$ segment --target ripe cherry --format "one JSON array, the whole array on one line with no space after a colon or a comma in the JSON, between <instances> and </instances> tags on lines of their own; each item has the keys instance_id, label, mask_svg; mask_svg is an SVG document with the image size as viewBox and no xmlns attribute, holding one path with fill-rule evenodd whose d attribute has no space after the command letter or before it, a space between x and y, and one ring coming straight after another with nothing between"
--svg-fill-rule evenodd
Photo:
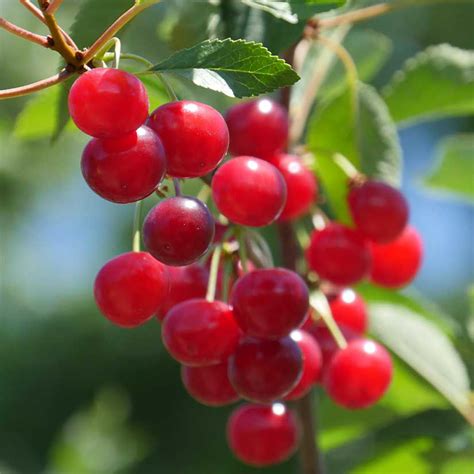
<instances>
[{"instance_id":1,"label":"ripe cherry","mask_svg":"<svg viewBox=\"0 0 474 474\"><path fill-rule=\"evenodd\" d=\"M176 196L164 200L157 204L149 213L144 221L143 236L146 247L155 258L168 265L179 266L188 265L199 259L208 249L214 237L214 220L206 205L194 197L182 196Z\"/></svg>"},{"instance_id":2,"label":"ripe cherry","mask_svg":"<svg viewBox=\"0 0 474 474\"><path fill-rule=\"evenodd\" d=\"M338 325L342 325L360 335L364 334L367 330L368 323L366 306L362 298L353 290L349 288L346 288L328 298L331 311L335 321Z\"/></svg>"},{"instance_id":3,"label":"ripe cherry","mask_svg":"<svg viewBox=\"0 0 474 474\"><path fill-rule=\"evenodd\" d=\"M349 409L357 409L369 407L378 401L384 394L388 388L392 379L393 368L390 356L382 346L370 340L361 339L352 342L344 349L340 350L333 358L326 373L324 382L326 390L333 401Z\"/></svg>"},{"instance_id":4,"label":"ripe cherry","mask_svg":"<svg viewBox=\"0 0 474 474\"><path fill-rule=\"evenodd\" d=\"M232 413L227 425L227 435L229 446L236 458L245 463L257 467L264 467L280 463L288 459L297 449L300 435L299 428L296 418L282 403L276 403L272 405L260 405L246 404L239 407Z\"/></svg>"},{"instance_id":5,"label":"ripe cherry","mask_svg":"<svg viewBox=\"0 0 474 474\"><path fill-rule=\"evenodd\" d=\"M246 335L264 338L279 338L287 335L301 324L305 318L309 303L308 289L304 281L294 272L281 268L273 268L271 269L259 269L245 275L238 279L233 288L231 298L231 304L233 308L235 319Z\"/></svg>"},{"instance_id":6,"label":"ripe cherry","mask_svg":"<svg viewBox=\"0 0 474 474\"><path fill-rule=\"evenodd\" d=\"M179 267L167 266L170 285L168 294L156 316L162 321L165 317L169 310L178 304L184 301L196 298L204 298L206 294L209 275L207 268L202 265L196 263L191 265Z\"/></svg>"},{"instance_id":7,"label":"ripe cherry","mask_svg":"<svg viewBox=\"0 0 474 474\"><path fill-rule=\"evenodd\" d=\"M111 138L118 137L137 130L147 119L149 106L147 93L143 84L133 75L124 71L116 69L96 68L81 75L74 83L71 88L68 101L70 114L77 127L87 134L99 138Z\"/></svg>"},{"instance_id":8,"label":"ripe cherry","mask_svg":"<svg viewBox=\"0 0 474 474\"><path fill-rule=\"evenodd\" d=\"M218 301L210 302L203 299L194 299L180 303L169 311L163 323L162 330L163 343L173 357L183 364L191 366L203 366L214 365L226 361L236 348L240 335L239 329L234 320L231 309L227 304Z\"/></svg>"},{"instance_id":9,"label":"ripe cherry","mask_svg":"<svg viewBox=\"0 0 474 474\"><path fill-rule=\"evenodd\" d=\"M241 156L229 160L220 167L215 174L212 181L212 192L215 203L219 211L231 221L238 224L255 227L266 226L278 218L286 202L286 186L283 178L279 171L271 164L262 160L248 156Z\"/></svg>"},{"instance_id":10,"label":"ripe cherry","mask_svg":"<svg viewBox=\"0 0 474 474\"><path fill-rule=\"evenodd\" d=\"M104 265L97 275L94 286L94 294L96 302L100 310L109 320L122 327L135 327L145 322L155 313L166 298L169 285L166 267L145 252L130 252L115 257Z\"/></svg>"},{"instance_id":11,"label":"ripe cherry","mask_svg":"<svg viewBox=\"0 0 474 474\"><path fill-rule=\"evenodd\" d=\"M322 366L322 356L320 348L313 337L305 331L300 330L296 330L291 333L290 337L296 342L302 353L303 365L303 371L302 376L296 387L287 395L285 396L285 400L295 400L301 398L307 394L318 380L319 379Z\"/></svg>"},{"instance_id":12,"label":"ripe cherry","mask_svg":"<svg viewBox=\"0 0 474 474\"><path fill-rule=\"evenodd\" d=\"M370 272L371 257L369 245L363 237L355 231L341 224L332 222L322 230L317 230L312 233L309 247L306 254L309 266L313 270L323 279L327 280L337 285L345 286L353 284L364 278Z\"/></svg>"},{"instance_id":13,"label":"ripe cherry","mask_svg":"<svg viewBox=\"0 0 474 474\"><path fill-rule=\"evenodd\" d=\"M282 175L286 183L287 189L287 201L279 219L282 221L288 221L296 219L307 213L317 198L318 189L316 179L313 173L305 167L300 158L294 155L278 154L272 158L271 163L275 165Z\"/></svg>"},{"instance_id":14,"label":"ripe cherry","mask_svg":"<svg viewBox=\"0 0 474 474\"><path fill-rule=\"evenodd\" d=\"M81 165L83 176L90 187L103 198L116 203L128 203L140 200L151 194L163 178L166 170L166 164L163 146L156 134L146 127L142 127L137 130L123 136L109 139L92 139L85 148L82 157Z\"/></svg>"},{"instance_id":15,"label":"ripe cherry","mask_svg":"<svg viewBox=\"0 0 474 474\"><path fill-rule=\"evenodd\" d=\"M214 169L225 156L229 145L229 133L224 119L218 111L203 103L191 101L178 101L164 104L152 113L147 123L161 138L166 152L168 167L168 174L175 177L197 177L205 175Z\"/></svg>"},{"instance_id":16,"label":"ripe cherry","mask_svg":"<svg viewBox=\"0 0 474 474\"><path fill-rule=\"evenodd\" d=\"M348 195L348 202L356 228L367 238L379 243L386 243L391 241L399 236L407 224L409 211L407 202L401 192L386 183L375 181L367 181L360 186L354 185Z\"/></svg>"},{"instance_id":17,"label":"ripe cherry","mask_svg":"<svg viewBox=\"0 0 474 474\"><path fill-rule=\"evenodd\" d=\"M205 405L212 406L224 406L238 401L239 397L228 378L227 362L219 364L203 367L196 367L182 366L181 371L181 376L183 384L190 395L199 402Z\"/></svg>"},{"instance_id":18,"label":"ripe cherry","mask_svg":"<svg viewBox=\"0 0 474 474\"><path fill-rule=\"evenodd\" d=\"M288 137L288 128L289 126L287 112L280 104L268 99L258 99L238 104L229 109L226 115L226 121L229 129L230 137L230 153L235 156L242 155L248 155L260 158L266 158L286 148Z\"/></svg>"},{"instance_id":19,"label":"ripe cherry","mask_svg":"<svg viewBox=\"0 0 474 474\"><path fill-rule=\"evenodd\" d=\"M247 337L241 340L235 352L229 360L229 379L239 395L243 398L260 403L267 403L287 395L298 383L302 374L302 355L298 346L289 336L276 340L260 339Z\"/></svg>"},{"instance_id":20,"label":"ripe cherry","mask_svg":"<svg viewBox=\"0 0 474 474\"><path fill-rule=\"evenodd\" d=\"M419 233L412 226L407 226L401 235L395 240L387 244L380 244L372 243L371 250L373 263L370 277L373 282L379 285L390 288L400 288L410 283L416 275L422 263L423 251L423 244Z\"/></svg>"}]
</instances>

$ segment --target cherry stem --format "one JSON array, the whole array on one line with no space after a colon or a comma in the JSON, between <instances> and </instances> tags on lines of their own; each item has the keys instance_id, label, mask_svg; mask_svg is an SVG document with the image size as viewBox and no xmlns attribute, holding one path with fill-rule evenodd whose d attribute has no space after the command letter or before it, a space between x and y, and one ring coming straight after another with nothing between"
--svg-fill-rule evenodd
<instances>
[{"instance_id":1,"label":"cherry stem","mask_svg":"<svg viewBox=\"0 0 474 474\"><path fill-rule=\"evenodd\" d=\"M245 274L248 273L248 260L246 243L245 238L245 230L244 228L240 228L238 229L238 233L239 251L238 249L240 259L242 266L243 271Z\"/></svg>"},{"instance_id":2,"label":"cherry stem","mask_svg":"<svg viewBox=\"0 0 474 474\"><path fill-rule=\"evenodd\" d=\"M258 263L260 267L265 268L270 268L274 267L273 256L270 247L265 239L258 231L247 229L246 233L247 235L247 242L251 241L250 242L254 245L248 245L248 252L253 262Z\"/></svg>"},{"instance_id":3,"label":"cherry stem","mask_svg":"<svg viewBox=\"0 0 474 474\"><path fill-rule=\"evenodd\" d=\"M13 34L26 40L34 43L46 48L52 48L46 37L41 35L36 34L18 26L8 21L2 17L0 17L0 27Z\"/></svg>"},{"instance_id":4,"label":"cherry stem","mask_svg":"<svg viewBox=\"0 0 474 474\"><path fill-rule=\"evenodd\" d=\"M143 200L141 200L136 202L134 214L133 226L132 243L132 250L135 252L140 252L141 248L141 217L143 205Z\"/></svg>"},{"instance_id":5,"label":"cherry stem","mask_svg":"<svg viewBox=\"0 0 474 474\"><path fill-rule=\"evenodd\" d=\"M180 180L177 178L173 178L173 185L175 190L175 194L176 196L180 196L182 195L181 184Z\"/></svg>"},{"instance_id":6,"label":"cherry stem","mask_svg":"<svg viewBox=\"0 0 474 474\"><path fill-rule=\"evenodd\" d=\"M46 13L51 15L54 14L61 5L63 1L64 0L50 0L50 3L46 10Z\"/></svg>"},{"instance_id":7,"label":"cherry stem","mask_svg":"<svg viewBox=\"0 0 474 474\"><path fill-rule=\"evenodd\" d=\"M81 61L76 58L76 54L78 51L76 47L70 45L58 24L54 15L46 12L44 14L45 22L49 29L54 42L54 49L64 58L67 63L72 65L78 67L82 64ZM82 53L81 56L82 59Z\"/></svg>"},{"instance_id":8,"label":"cherry stem","mask_svg":"<svg viewBox=\"0 0 474 474\"><path fill-rule=\"evenodd\" d=\"M206 301L213 302L215 299L219 267L222 251L222 242L216 246L212 255L208 285L206 297Z\"/></svg>"},{"instance_id":9,"label":"cherry stem","mask_svg":"<svg viewBox=\"0 0 474 474\"><path fill-rule=\"evenodd\" d=\"M230 288L230 278L231 274L233 271L233 264L230 258L226 258L224 262L223 276L222 281L222 300L226 302L228 301L229 292Z\"/></svg>"},{"instance_id":10,"label":"cherry stem","mask_svg":"<svg viewBox=\"0 0 474 474\"><path fill-rule=\"evenodd\" d=\"M347 176L350 180L357 179L361 175L355 166L342 154L337 153L332 156L334 161L339 167Z\"/></svg>"}]
</instances>

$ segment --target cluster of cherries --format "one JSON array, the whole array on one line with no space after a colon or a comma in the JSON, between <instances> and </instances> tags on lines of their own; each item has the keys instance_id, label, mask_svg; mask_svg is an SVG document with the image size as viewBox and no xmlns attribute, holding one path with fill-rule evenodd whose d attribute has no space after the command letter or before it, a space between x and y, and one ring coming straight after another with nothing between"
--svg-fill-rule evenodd
<instances>
[{"instance_id":1,"label":"cluster of cherries","mask_svg":"<svg viewBox=\"0 0 474 474\"><path fill-rule=\"evenodd\" d=\"M377 284L396 288L409 282L417 271L421 256L421 243L414 229L407 227L408 211L404 198L397 190L383 183L359 179L351 181L348 199L354 222L352 229L335 222L313 232L306 256L309 269L331 286L327 295L331 312L349 344L340 349L326 326L312 316L307 283L295 272L281 268L260 268L240 262L237 254L224 255L233 263L233 276L226 280L220 271L217 287L230 286L229 301L219 301L208 291L209 261L204 261L209 248L229 241L235 225L261 227L278 221L291 221L308 214L317 199L318 187L314 176L299 157L283 153L287 145L288 121L285 109L266 98L233 105L225 119L215 109L199 102L177 101L163 105L148 116L148 98L143 84L134 76L121 70L98 68L84 73L72 86L69 98L70 115L79 128L93 137L84 150L81 165L85 180L96 193L114 203L138 202L156 191L165 175L177 180L212 176L211 187L216 210L231 223L227 228L217 223L205 204L194 197L181 195L179 184L175 196L162 199L149 213L143 223L143 239L148 252L133 251L118 256L106 263L96 276L94 292L98 307L107 318L121 327L135 327L155 316L162 322L162 339L170 355L182 364L182 381L189 394L204 405L223 406L244 399L252 402L235 409L228 422L228 441L236 457L251 465L265 466L286 460L297 448L299 436L298 420L283 402L305 397L316 383L321 383L335 402L350 409L365 408L380 400L393 378L390 356L382 346L364 337L368 318L363 300L349 287L368 275ZM219 165L229 150L232 158Z\"/></svg>"}]
</instances>

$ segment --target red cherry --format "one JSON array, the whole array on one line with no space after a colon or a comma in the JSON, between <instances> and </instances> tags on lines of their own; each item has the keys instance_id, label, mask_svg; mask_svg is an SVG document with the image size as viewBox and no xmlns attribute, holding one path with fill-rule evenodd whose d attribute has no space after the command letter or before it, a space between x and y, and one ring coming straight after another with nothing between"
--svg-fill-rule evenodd
<instances>
[{"instance_id":1,"label":"red cherry","mask_svg":"<svg viewBox=\"0 0 474 474\"><path fill-rule=\"evenodd\" d=\"M151 115L147 123L161 138L166 152L169 175L176 177L196 177L203 176L212 171L226 155L229 144L229 133L224 119L218 111L203 103L191 101L178 101L165 104L155 110Z\"/></svg>"},{"instance_id":2,"label":"red cherry","mask_svg":"<svg viewBox=\"0 0 474 474\"><path fill-rule=\"evenodd\" d=\"M367 238L380 243L390 242L399 236L407 224L409 211L407 202L401 192L385 183L374 181L367 181L359 186L353 186L348 196L348 201L355 225L359 232Z\"/></svg>"},{"instance_id":3,"label":"red cherry","mask_svg":"<svg viewBox=\"0 0 474 474\"><path fill-rule=\"evenodd\" d=\"M173 357L183 364L191 366L205 366L214 365L225 361L235 351L240 335L240 331L234 320L231 309L227 304L218 301L210 302L203 299L193 299L181 303L170 310L163 322L162 331L163 343Z\"/></svg>"},{"instance_id":4,"label":"red cherry","mask_svg":"<svg viewBox=\"0 0 474 474\"><path fill-rule=\"evenodd\" d=\"M356 333L361 335L367 331L368 322L367 317L367 312L365 304L363 300L356 292L349 288L346 288L335 295L329 297L329 304L334 319L338 325L342 325L355 332Z\"/></svg>"},{"instance_id":5,"label":"red cherry","mask_svg":"<svg viewBox=\"0 0 474 474\"><path fill-rule=\"evenodd\" d=\"M291 333L290 337L296 342L302 353L303 365L303 371L301 379L297 385L284 399L289 401L299 399L307 394L318 380L319 379L322 366L322 356L320 348L313 337L307 332L300 330L296 330Z\"/></svg>"},{"instance_id":6,"label":"red cherry","mask_svg":"<svg viewBox=\"0 0 474 474\"><path fill-rule=\"evenodd\" d=\"M321 231L314 231L311 236L311 242L306 254L309 266L313 270L323 279L327 280L337 285L345 286L353 284L364 278L370 272L371 258L369 244L355 231L341 224L332 222Z\"/></svg>"},{"instance_id":7,"label":"red cherry","mask_svg":"<svg viewBox=\"0 0 474 474\"><path fill-rule=\"evenodd\" d=\"M373 282L379 285L390 288L400 288L410 283L415 277L422 263L423 251L423 244L419 233L412 226L407 226L401 235L395 240L387 244L380 244L372 243L371 250L373 263L370 277Z\"/></svg>"},{"instance_id":8,"label":"red cherry","mask_svg":"<svg viewBox=\"0 0 474 474\"><path fill-rule=\"evenodd\" d=\"M184 301L197 298L203 298L206 296L209 274L207 268L199 264L192 264L192 265L180 267L167 266L170 285L168 296L163 303L156 315L161 322L164 319L169 310L178 304Z\"/></svg>"},{"instance_id":9,"label":"red cherry","mask_svg":"<svg viewBox=\"0 0 474 474\"><path fill-rule=\"evenodd\" d=\"M130 252L115 257L104 265L97 275L94 286L94 294L97 305L103 314L114 323L123 327L135 327L147 321L159 308L167 296L169 284L166 267L145 252Z\"/></svg>"},{"instance_id":10,"label":"red cherry","mask_svg":"<svg viewBox=\"0 0 474 474\"><path fill-rule=\"evenodd\" d=\"M82 157L81 165L83 176L90 187L103 198L116 203L128 203L140 200L151 194L163 178L166 170L166 164L164 150L158 137L148 127L142 127L137 130L119 138L105 139L92 139L85 148Z\"/></svg>"},{"instance_id":11,"label":"red cherry","mask_svg":"<svg viewBox=\"0 0 474 474\"><path fill-rule=\"evenodd\" d=\"M266 158L286 148L288 137L288 128L289 126L287 112L281 105L271 100L265 98L245 102L236 105L229 109L226 115L226 119L230 135L230 151L233 156L244 155L255 156L261 158Z\"/></svg>"},{"instance_id":12,"label":"red cherry","mask_svg":"<svg viewBox=\"0 0 474 474\"><path fill-rule=\"evenodd\" d=\"M277 169L269 163L259 159L248 156L241 156L230 160L222 165L215 174L212 181L212 192L215 203L219 211L230 220L238 224L255 227L266 226L278 218L286 202L286 186L283 178Z\"/></svg>"},{"instance_id":13,"label":"red cherry","mask_svg":"<svg viewBox=\"0 0 474 474\"><path fill-rule=\"evenodd\" d=\"M254 405L248 404L238 407L232 414L227 425L227 437L230 448L235 456L244 463L257 467L264 467L280 463L291 457L297 449L300 435L296 417L282 403L276 403L272 405Z\"/></svg>"},{"instance_id":14,"label":"red cherry","mask_svg":"<svg viewBox=\"0 0 474 474\"><path fill-rule=\"evenodd\" d=\"M300 380L302 373L302 354L297 345L289 336L276 340L259 339L247 337L241 340L235 352L229 360L229 379L239 395L243 398L262 403L267 403L281 398L290 392Z\"/></svg>"},{"instance_id":15,"label":"red cherry","mask_svg":"<svg viewBox=\"0 0 474 474\"><path fill-rule=\"evenodd\" d=\"M350 343L346 348L341 350L333 357L325 377L325 388L333 401L349 409L357 409L369 407L378 401L384 394L388 388L392 379L393 369L390 355L382 346L370 340L362 339Z\"/></svg>"},{"instance_id":16,"label":"red cherry","mask_svg":"<svg viewBox=\"0 0 474 474\"><path fill-rule=\"evenodd\" d=\"M286 183L287 189L287 201L279 219L282 221L288 221L296 219L307 213L317 198L318 189L316 179L313 173L305 167L300 158L294 155L280 154L272 158L271 163L275 165L282 175Z\"/></svg>"},{"instance_id":17,"label":"red cherry","mask_svg":"<svg viewBox=\"0 0 474 474\"><path fill-rule=\"evenodd\" d=\"M182 366L181 371L181 376L183 384L190 395L195 399L202 404L210 406L224 406L238 401L239 397L235 390L228 379L227 362L221 364L204 367L196 367Z\"/></svg>"},{"instance_id":18,"label":"red cherry","mask_svg":"<svg viewBox=\"0 0 474 474\"><path fill-rule=\"evenodd\" d=\"M87 134L99 138L114 138L133 132L143 125L148 115L148 97L144 85L133 75L124 71L116 69L96 68L81 75L74 83L71 88L68 101L70 114L77 127Z\"/></svg>"},{"instance_id":19,"label":"red cherry","mask_svg":"<svg viewBox=\"0 0 474 474\"><path fill-rule=\"evenodd\" d=\"M231 302L235 318L241 328L247 335L264 338L279 338L287 335L301 324L305 318L309 303L308 289L301 277L294 272L281 268L255 270L239 278L232 289Z\"/></svg>"},{"instance_id":20,"label":"red cherry","mask_svg":"<svg viewBox=\"0 0 474 474\"><path fill-rule=\"evenodd\" d=\"M198 260L208 249L214 237L214 220L206 205L194 197L184 196L176 196L164 200L157 204L148 214L144 222L143 231L143 236L146 247L153 256L167 265L180 266L188 265Z\"/></svg>"}]
</instances>

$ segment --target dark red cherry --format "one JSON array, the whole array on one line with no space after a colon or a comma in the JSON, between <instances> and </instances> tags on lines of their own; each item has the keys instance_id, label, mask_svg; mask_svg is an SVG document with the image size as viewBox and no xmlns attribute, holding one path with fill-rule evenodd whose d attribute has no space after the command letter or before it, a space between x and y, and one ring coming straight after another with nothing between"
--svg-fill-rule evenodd
<instances>
[{"instance_id":1,"label":"dark red cherry","mask_svg":"<svg viewBox=\"0 0 474 474\"><path fill-rule=\"evenodd\" d=\"M147 321L159 308L167 296L169 284L166 268L149 254L144 252L130 252L115 257L104 265L97 275L94 286L94 294L97 305L103 314L114 323L123 327L135 327Z\"/></svg>"},{"instance_id":2,"label":"dark red cherry","mask_svg":"<svg viewBox=\"0 0 474 474\"><path fill-rule=\"evenodd\" d=\"M237 348L229 361L229 379L239 395L243 398L260 403L267 403L286 396L296 385L302 376L302 355L298 346L289 336L276 340L260 339L247 337L241 340Z\"/></svg>"},{"instance_id":3,"label":"dark red cherry","mask_svg":"<svg viewBox=\"0 0 474 474\"><path fill-rule=\"evenodd\" d=\"M269 99L264 98L245 102L236 105L230 108L226 115L226 121L229 129L230 137L230 151L232 155L248 155L262 158L266 158L286 148L288 139L288 128L289 126L287 112L281 105Z\"/></svg>"},{"instance_id":4,"label":"dark red cherry","mask_svg":"<svg viewBox=\"0 0 474 474\"><path fill-rule=\"evenodd\" d=\"M182 381L186 389L191 396L202 404L210 406L224 406L238 401L239 397L228 378L227 362L219 364L203 367L196 367L182 366L181 371L181 375Z\"/></svg>"},{"instance_id":5,"label":"dark red cherry","mask_svg":"<svg viewBox=\"0 0 474 474\"><path fill-rule=\"evenodd\" d=\"M218 111L203 103L191 101L177 101L163 105L152 113L147 123L161 138L166 152L169 175L176 177L197 177L206 175L214 169L225 156L229 145L229 133L224 119Z\"/></svg>"},{"instance_id":6,"label":"dark red cherry","mask_svg":"<svg viewBox=\"0 0 474 474\"><path fill-rule=\"evenodd\" d=\"M248 335L264 338L279 338L287 335L302 323L308 310L309 298L307 286L297 273L282 268L274 268L270 269L257 269L239 278L232 289L231 303L236 321L244 332Z\"/></svg>"},{"instance_id":7,"label":"dark red cherry","mask_svg":"<svg viewBox=\"0 0 474 474\"><path fill-rule=\"evenodd\" d=\"M342 325L361 335L367 331L368 324L366 307L362 298L353 290L349 288L346 288L328 298L331 311L335 321L338 325Z\"/></svg>"},{"instance_id":8,"label":"dark red cherry","mask_svg":"<svg viewBox=\"0 0 474 474\"><path fill-rule=\"evenodd\" d=\"M194 197L182 196L176 196L164 200L157 204L148 214L144 222L143 231L143 236L146 247L153 256L167 265L182 266L193 263L206 253L214 237L214 220L206 205Z\"/></svg>"},{"instance_id":9,"label":"dark red cherry","mask_svg":"<svg viewBox=\"0 0 474 474\"><path fill-rule=\"evenodd\" d=\"M156 315L161 322L165 317L169 310L178 304L184 301L197 298L203 298L206 296L209 274L207 268L199 264L194 264L186 266L180 267L167 266L170 285L168 296L163 303Z\"/></svg>"},{"instance_id":10,"label":"dark red cherry","mask_svg":"<svg viewBox=\"0 0 474 474\"><path fill-rule=\"evenodd\" d=\"M278 218L286 202L286 185L280 172L268 162L248 156L241 156L229 160L220 167L215 174L212 181L212 193L216 206L221 213L234 223L255 227L266 226Z\"/></svg>"},{"instance_id":11,"label":"dark red cherry","mask_svg":"<svg viewBox=\"0 0 474 474\"><path fill-rule=\"evenodd\" d=\"M322 356L320 348L313 337L308 332L301 330L296 330L291 333L290 337L296 342L302 353L303 365L303 371L301 379L297 385L289 394L285 396L285 400L295 400L301 398L307 394L319 379L322 367Z\"/></svg>"},{"instance_id":12,"label":"dark red cherry","mask_svg":"<svg viewBox=\"0 0 474 474\"><path fill-rule=\"evenodd\" d=\"M356 283L365 277L370 272L371 259L370 248L366 240L357 232L341 224L333 222L329 224L322 230L316 230L312 233L309 247L306 254L309 266L313 270L318 274L320 278L327 280L337 285L346 286Z\"/></svg>"},{"instance_id":13,"label":"dark red cherry","mask_svg":"<svg viewBox=\"0 0 474 474\"><path fill-rule=\"evenodd\" d=\"M84 178L93 191L105 199L118 203L128 203L140 200L151 194L163 178L166 171L166 164L164 150L160 141L156 134L146 127L141 128L124 136L108 139L92 139L85 148L82 156L81 167Z\"/></svg>"},{"instance_id":14,"label":"dark red cherry","mask_svg":"<svg viewBox=\"0 0 474 474\"><path fill-rule=\"evenodd\" d=\"M418 232L412 226L407 226L401 235L395 240L387 244L378 244L374 243L371 245L372 261L372 270L370 276L371 280L378 285L390 288L399 288L407 285L414 279L421 265L423 256L423 245L422 240Z\"/></svg>"},{"instance_id":15,"label":"dark red cherry","mask_svg":"<svg viewBox=\"0 0 474 474\"><path fill-rule=\"evenodd\" d=\"M380 243L386 243L391 241L399 236L407 224L409 211L406 200L400 191L385 183L376 181L367 181L360 186L354 185L348 194L348 201L349 205L355 225L359 232L367 238Z\"/></svg>"},{"instance_id":16,"label":"dark red cherry","mask_svg":"<svg viewBox=\"0 0 474 474\"><path fill-rule=\"evenodd\" d=\"M227 304L218 301L210 302L203 299L193 299L181 303L171 309L164 320L162 328L162 337L165 346L173 357L184 365L195 366L204 366L213 365L224 362L235 351L240 335L240 331L234 320L231 309Z\"/></svg>"},{"instance_id":17,"label":"dark red cherry","mask_svg":"<svg viewBox=\"0 0 474 474\"><path fill-rule=\"evenodd\" d=\"M147 93L143 84L133 75L125 71L116 69L96 68L81 75L74 83L71 88L68 101L70 114L77 127L87 134L99 138L110 138L119 137L137 130L147 119L149 106Z\"/></svg>"},{"instance_id":18,"label":"dark red cherry","mask_svg":"<svg viewBox=\"0 0 474 474\"><path fill-rule=\"evenodd\" d=\"M324 384L330 398L335 402L349 409L357 409L369 407L377 402L387 390L392 380L393 369L390 355L381 345L371 340L361 339L350 343L346 348L339 351L333 358L325 375Z\"/></svg>"}]
</instances>

